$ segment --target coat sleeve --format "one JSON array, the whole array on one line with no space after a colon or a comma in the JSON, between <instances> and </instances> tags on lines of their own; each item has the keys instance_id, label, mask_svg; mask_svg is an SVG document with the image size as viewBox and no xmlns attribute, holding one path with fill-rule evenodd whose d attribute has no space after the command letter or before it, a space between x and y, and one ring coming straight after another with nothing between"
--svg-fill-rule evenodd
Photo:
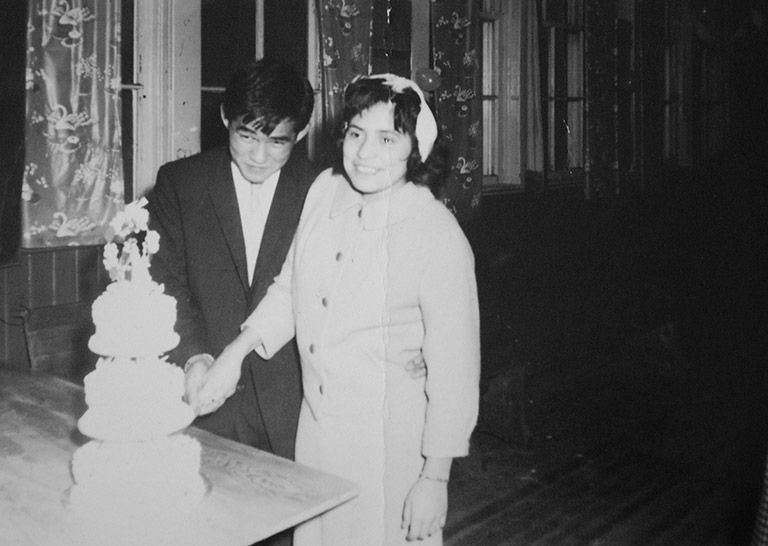
<instances>
[{"instance_id":1,"label":"coat sleeve","mask_svg":"<svg viewBox=\"0 0 768 546\"><path fill-rule=\"evenodd\" d=\"M256 308L243 323L242 327L249 327L258 332L263 345L255 351L264 359L269 359L295 336L295 321L293 311L293 302L292 283L294 256L296 244L296 236L293 241L280 272L268 289L265 295Z\"/></svg>"},{"instance_id":2,"label":"coat sleeve","mask_svg":"<svg viewBox=\"0 0 768 546\"><path fill-rule=\"evenodd\" d=\"M468 452L470 437L477 420L479 401L480 355L479 309L473 256L469 245L459 226L442 233L440 244L431 245L431 251L420 286L420 300L425 328L423 353L427 368L426 389L428 400L422 451L424 456L445 457L465 456Z\"/></svg>"},{"instance_id":3,"label":"coat sleeve","mask_svg":"<svg viewBox=\"0 0 768 546\"><path fill-rule=\"evenodd\" d=\"M148 196L148 209L150 216L150 228L158 232L160 239L159 251L151 257L150 272L154 280L163 285L166 293L174 297L177 303L177 315L176 330L180 337L180 342L170 355L170 361L182 367L190 356L211 351L201 310L196 302L191 290L185 253L185 242L183 226L183 211L173 183L173 171L166 165L159 169L155 186Z\"/></svg>"}]
</instances>

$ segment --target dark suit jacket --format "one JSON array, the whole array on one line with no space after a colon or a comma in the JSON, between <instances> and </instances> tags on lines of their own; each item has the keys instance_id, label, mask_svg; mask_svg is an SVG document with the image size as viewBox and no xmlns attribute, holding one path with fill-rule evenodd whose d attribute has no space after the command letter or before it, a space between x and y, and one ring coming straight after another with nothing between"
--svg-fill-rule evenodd
<instances>
[{"instance_id":1,"label":"dark suit jacket","mask_svg":"<svg viewBox=\"0 0 768 546\"><path fill-rule=\"evenodd\" d=\"M237 336L241 323L256 306L280 270L293 238L306 194L315 174L308 162L295 153L282 169L265 228L251 287L248 282L245 248L228 149L221 147L168 163L159 169L155 188L149 196L150 227L160 234L160 251L152 257L151 272L154 279L165 286L165 291L176 298L178 314L176 329L181 339L179 345L170 355L170 361L182 366L191 355L205 352L217 356L224 347ZM199 419L195 424L222 435L292 459L301 397L300 367L295 343L290 343L269 361L263 361L254 352L245 360L237 392L210 418ZM265 442L240 431L259 426L258 419L262 421L269 440ZM247 405L238 401L248 396Z\"/></svg>"}]
</instances>

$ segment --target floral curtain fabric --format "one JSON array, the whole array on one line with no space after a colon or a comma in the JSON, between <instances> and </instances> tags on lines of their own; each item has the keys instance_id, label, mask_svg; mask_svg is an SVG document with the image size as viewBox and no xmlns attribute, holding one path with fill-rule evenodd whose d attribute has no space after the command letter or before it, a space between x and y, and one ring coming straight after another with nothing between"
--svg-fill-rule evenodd
<instances>
[{"instance_id":1,"label":"floral curtain fabric","mask_svg":"<svg viewBox=\"0 0 768 546\"><path fill-rule=\"evenodd\" d=\"M437 120L443 137L447 142L452 166L446 185L445 202L461 222L473 220L479 212L482 184L482 43L482 30L479 18L478 3L472 0L433 0L431 6L432 35L434 70L440 74L441 84L435 92L436 100Z\"/></svg>"},{"instance_id":2,"label":"floral curtain fabric","mask_svg":"<svg viewBox=\"0 0 768 546\"><path fill-rule=\"evenodd\" d=\"M22 246L29 248L103 243L105 231L115 213L123 208L124 194L120 125L120 0L28 0L26 92L26 147L22 199L23 234Z\"/></svg>"},{"instance_id":3,"label":"floral curtain fabric","mask_svg":"<svg viewBox=\"0 0 768 546\"><path fill-rule=\"evenodd\" d=\"M317 0L317 11L319 19L322 61L321 65L322 105L322 123L329 131L333 129L342 105L344 89L354 76L361 74L368 74L370 69L370 49L373 0Z\"/></svg>"},{"instance_id":4,"label":"floral curtain fabric","mask_svg":"<svg viewBox=\"0 0 768 546\"><path fill-rule=\"evenodd\" d=\"M482 185L482 33L477 2L470 0L431 0L431 24L434 70L440 76L434 79L431 69L415 75L417 83L422 79L430 80L424 90L434 95L438 125L450 151L449 160L452 166L447 182L444 200L460 221L474 219L479 210ZM371 26L374 0L317 0L322 58L321 75L323 104L323 125L330 130L335 124L342 102L344 88L355 75L368 73L370 69Z\"/></svg>"}]
</instances>

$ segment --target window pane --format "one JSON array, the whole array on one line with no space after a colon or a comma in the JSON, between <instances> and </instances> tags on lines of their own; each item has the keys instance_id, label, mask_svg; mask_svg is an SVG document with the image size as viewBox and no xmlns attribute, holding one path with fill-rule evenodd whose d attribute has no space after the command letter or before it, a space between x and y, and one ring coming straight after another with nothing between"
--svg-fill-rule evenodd
<instances>
[{"instance_id":1,"label":"window pane","mask_svg":"<svg viewBox=\"0 0 768 546\"><path fill-rule=\"evenodd\" d=\"M136 89L124 88L121 92L121 134L123 161L125 201L127 203L133 200L134 160L134 150L135 142L133 133ZM134 78L134 0L122 0L121 5L121 84L126 85L135 84Z\"/></svg>"},{"instance_id":2,"label":"window pane","mask_svg":"<svg viewBox=\"0 0 768 546\"><path fill-rule=\"evenodd\" d=\"M214 147L228 143L228 133L221 120L220 111L220 107L222 99L222 93L218 92L211 92L203 91L201 97L201 150L205 150Z\"/></svg>"},{"instance_id":3,"label":"window pane","mask_svg":"<svg viewBox=\"0 0 768 546\"><path fill-rule=\"evenodd\" d=\"M201 48L202 52L201 69L202 86L207 87L224 87L232 70L239 65L251 62L255 59L255 2L251 0L203 0L201 20Z\"/></svg>"},{"instance_id":4,"label":"window pane","mask_svg":"<svg viewBox=\"0 0 768 546\"><path fill-rule=\"evenodd\" d=\"M498 151L500 114L498 110L498 99L499 91L497 82L500 69L498 57L499 44L498 35L498 21L494 18L488 18L482 23L483 35L483 131L484 151L483 174L487 176L492 175L498 175ZM496 9L495 2L485 1L484 6L485 13L490 13Z\"/></svg>"},{"instance_id":5,"label":"window pane","mask_svg":"<svg viewBox=\"0 0 768 546\"><path fill-rule=\"evenodd\" d=\"M255 31L256 25L256 3L252 0L203 0L201 19L201 78L202 82L200 136L202 150L227 143L227 134L220 117L221 90L225 87L232 71L237 67L255 61L256 41Z\"/></svg>"},{"instance_id":6,"label":"window pane","mask_svg":"<svg viewBox=\"0 0 768 546\"><path fill-rule=\"evenodd\" d=\"M391 72L402 76L409 77L411 72L410 61L411 37L411 3L407 0L373 0L371 39L371 64L373 73Z\"/></svg>"}]
</instances>

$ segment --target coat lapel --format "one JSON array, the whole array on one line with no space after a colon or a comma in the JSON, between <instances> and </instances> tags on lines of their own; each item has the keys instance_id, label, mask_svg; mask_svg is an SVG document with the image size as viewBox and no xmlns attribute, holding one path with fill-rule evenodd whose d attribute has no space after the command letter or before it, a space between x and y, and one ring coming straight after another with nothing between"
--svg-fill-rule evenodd
<instances>
[{"instance_id":1,"label":"coat lapel","mask_svg":"<svg viewBox=\"0 0 768 546\"><path fill-rule=\"evenodd\" d=\"M214 211L217 217L231 256L237 270L239 279L243 286L244 290L248 291L248 279L246 255L238 204L231 171L229 153L223 153L220 160L211 172L212 178L208 188Z\"/></svg>"},{"instance_id":2,"label":"coat lapel","mask_svg":"<svg viewBox=\"0 0 768 546\"><path fill-rule=\"evenodd\" d=\"M249 312L255 307L264 295L269 286L280 271L288 249L292 242L294 233L303 205L304 193L295 162L291 160L282 168L268 216L258 256L249 298Z\"/></svg>"}]
</instances>

